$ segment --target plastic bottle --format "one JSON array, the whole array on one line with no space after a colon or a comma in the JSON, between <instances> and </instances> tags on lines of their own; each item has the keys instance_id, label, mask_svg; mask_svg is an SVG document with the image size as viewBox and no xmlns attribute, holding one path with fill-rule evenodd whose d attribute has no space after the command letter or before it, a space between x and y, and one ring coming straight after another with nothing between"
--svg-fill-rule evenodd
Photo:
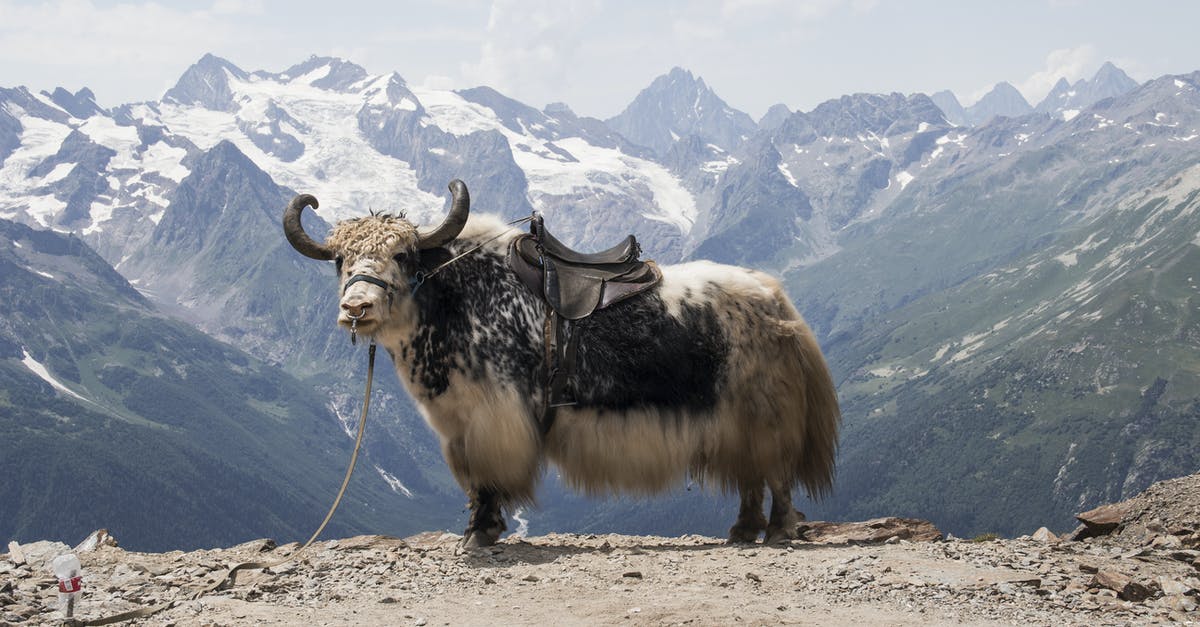
<instances>
[{"instance_id":1,"label":"plastic bottle","mask_svg":"<svg viewBox=\"0 0 1200 627\"><path fill-rule=\"evenodd\" d=\"M72 618L76 607L76 599L80 592L82 579L82 566L76 554L65 554L57 557L52 561L52 568L59 581L59 591L58 596L60 609L64 618Z\"/></svg>"}]
</instances>

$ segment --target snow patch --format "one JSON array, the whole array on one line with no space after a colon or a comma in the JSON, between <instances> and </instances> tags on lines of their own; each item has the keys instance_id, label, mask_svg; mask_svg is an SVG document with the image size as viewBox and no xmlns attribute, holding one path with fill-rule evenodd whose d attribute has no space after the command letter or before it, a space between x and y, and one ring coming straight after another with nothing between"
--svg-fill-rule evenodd
<instances>
[{"instance_id":1,"label":"snow patch","mask_svg":"<svg viewBox=\"0 0 1200 627\"><path fill-rule=\"evenodd\" d=\"M378 465L374 465L375 469L392 490L398 494L402 494L410 499L414 497L413 493L397 478L383 469Z\"/></svg>"},{"instance_id":2,"label":"snow patch","mask_svg":"<svg viewBox=\"0 0 1200 627\"><path fill-rule=\"evenodd\" d=\"M1063 121L1069 121L1073 119L1079 115L1080 110L1076 109L1066 109L1061 112L1061 114Z\"/></svg>"},{"instance_id":3,"label":"snow patch","mask_svg":"<svg viewBox=\"0 0 1200 627\"><path fill-rule=\"evenodd\" d=\"M777 165L778 169L783 175L791 186L798 188L800 187L796 179L790 171L786 163L782 161Z\"/></svg>"},{"instance_id":4,"label":"snow patch","mask_svg":"<svg viewBox=\"0 0 1200 627\"><path fill-rule=\"evenodd\" d=\"M1073 252L1069 252L1057 256L1054 258L1068 268L1074 266L1078 263L1077 254Z\"/></svg>"},{"instance_id":5,"label":"snow patch","mask_svg":"<svg viewBox=\"0 0 1200 627\"><path fill-rule=\"evenodd\" d=\"M66 177L77 164L73 162L71 163L62 163L57 165L48 173L42 178L42 184L50 184L59 181Z\"/></svg>"},{"instance_id":6,"label":"snow patch","mask_svg":"<svg viewBox=\"0 0 1200 627\"><path fill-rule=\"evenodd\" d=\"M555 142L556 146L574 155L579 161L567 163L548 151L544 155L532 149L541 146L540 140L513 134L508 130L510 143L516 148L525 146L526 150L514 150L513 155L518 166L525 171L529 185L531 198L541 195L558 196L587 191L624 194L632 183L639 183L649 190L658 211L643 213L644 217L674 225L684 234L689 232L697 217L697 209L694 198L683 186L681 181L661 165L622 153L619 149L593 146L581 138L565 138Z\"/></svg>"},{"instance_id":7,"label":"snow patch","mask_svg":"<svg viewBox=\"0 0 1200 627\"><path fill-rule=\"evenodd\" d=\"M909 183L913 181L915 177L906 171L901 171L895 177L896 181L900 184L901 190L905 189Z\"/></svg>"},{"instance_id":8,"label":"snow patch","mask_svg":"<svg viewBox=\"0 0 1200 627\"><path fill-rule=\"evenodd\" d=\"M22 363L33 373L59 391L69 395L80 400L89 401L86 398L71 390L62 383L52 376L46 367L31 356L23 346L22 349L23 356Z\"/></svg>"}]
</instances>

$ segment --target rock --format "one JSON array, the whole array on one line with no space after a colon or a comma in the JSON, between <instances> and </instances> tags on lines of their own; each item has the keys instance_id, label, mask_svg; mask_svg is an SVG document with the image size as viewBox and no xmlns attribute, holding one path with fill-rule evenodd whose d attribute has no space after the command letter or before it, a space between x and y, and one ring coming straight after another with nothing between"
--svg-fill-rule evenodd
<instances>
[{"instance_id":1,"label":"rock","mask_svg":"<svg viewBox=\"0 0 1200 627\"><path fill-rule=\"evenodd\" d=\"M1043 543L1055 543L1059 542L1059 537L1045 527L1040 527L1031 537L1032 540Z\"/></svg>"},{"instance_id":2,"label":"rock","mask_svg":"<svg viewBox=\"0 0 1200 627\"><path fill-rule=\"evenodd\" d=\"M39 613L37 608L26 604L17 604L13 605L10 605L4 608L5 613L20 617L22 620L30 618Z\"/></svg>"},{"instance_id":3,"label":"rock","mask_svg":"<svg viewBox=\"0 0 1200 627\"><path fill-rule=\"evenodd\" d=\"M1182 595L1166 595L1161 601L1162 605L1172 610L1180 612L1195 612L1199 606L1196 600L1188 596Z\"/></svg>"},{"instance_id":4,"label":"rock","mask_svg":"<svg viewBox=\"0 0 1200 627\"><path fill-rule=\"evenodd\" d=\"M1139 602L1148 598L1155 593L1155 589L1148 585L1137 582L1123 573L1109 569L1101 569L1094 576L1092 581L1093 585L1102 587L1115 592L1118 597L1123 600Z\"/></svg>"},{"instance_id":5,"label":"rock","mask_svg":"<svg viewBox=\"0 0 1200 627\"><path fill-rule=\"evenodd\" d=\"M245 550L257 552L267 552L275 550L277 547L275 540L268 538L264 538L255 540L237 545L231 548L235 550Z\"/></svg>"},{"instance_id":6,"label":"rock","mask_svg":"<svg viewBox=\"0 0 1200 627\"><path fill-rule=\"evenodd\" d=\"M1193 588L1185 583L1179 580L1164 576L1161 576L1155 579L1165 596L1166 595L1183 595L1193 590Z\"/></svg>"},{"instance_id":7,"label":"rock","mask_svg":"<svg viewBox=\"0 0 1200 627\"><path fill-rule=\"evenodd\" d=\"M15 541L10 541L8 545L9 552L8 557L11 562L16 565L21 565L26 563L24 554L19 543Z\"/></svg>"},{"instance_id":8,"label":"rock","mask_svg":"<svg viewBox=\"0 0 1200 627\"><path fill-rule=\"evenodd\" d=\"M49 574L51 563L55 557L71 552L71 548L62 542L48 541L40 541L22 545L18 547L23 555L23 560L35 574L42 575Z\"/></svg>"},{"instance_id":9,"label":"rock","mask_svg":"<svg viewBox=\"0 0 1200 627\"><path fill-rule=\"evenodd\" d=\"M1129 507L1126 503L1117 503L1104 505L1076 515L1076 519L1082 523L1084 528L1075 532L1073 539L1080 540L1090 537L1108 535L1119 528Z\"/></svg>"},{"instance_id":10,"label":"rock","mask_svg":"<svg viewBox=\"0 0 1200 627\"><path fill-rule=\"evenodd\" d=\"M622 578L628 578L643 579L643 574L639 571L631 571L623 573Z\"/></svg>"},{"instance_id":11,"label":"rock","mask_svg":"<svg viewBox=\"0 0 1200 627\"><path fill-rule=\"evenodd\" d=\"M1179 537L1171 535L1159 535L1152 540L1150 546L1157 549L1173 549L1182 548L1182 542Z\"/></svg>"},{"instance_id":12,"label":"rock","mask_svg":"<svg viewBox=\"0 0 1200 627\"><path fill-rule=\"evenodd\" d=\"M761 577L755 573L751 572L747 572L745 575L745 578L756 583L761 583L762 581Z\"/></svg>"},{"instance_id":13,"label":"rock","mask_svg":"<svg viewBox=\"0 0 1200 627\"><path fill-rule=\"evenodd\" d=\"M99 529L94 531L86 538L74 548L74 552L79 553L92 551L102 546L106 546L115 547L119 546L117 539L109 533L107 529Z\"/></svg>"},{"instance_id":14,"label":"rock","mask_svg":"<svg viewBox=\"0 0 1200 627\"><path fill-rule=\"evenodd\" d=\"M891 538L920 542L939 541L944 536L931 522L918 519L890 517L872 519L864 522L837 523L818 521L808 521L800 523L797 528L802 539L819 544L884 543Z\"/></svg>"}]
</instances>

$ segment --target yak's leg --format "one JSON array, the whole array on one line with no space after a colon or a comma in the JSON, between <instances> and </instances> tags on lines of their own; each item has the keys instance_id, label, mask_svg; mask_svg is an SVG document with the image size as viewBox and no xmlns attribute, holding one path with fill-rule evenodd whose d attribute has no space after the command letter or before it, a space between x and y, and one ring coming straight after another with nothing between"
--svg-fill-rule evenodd
<instances>
[{"instance_id":1,"label":"yak's leg","mask_svg":"<svg viewBox=\"0 0 1200 627\"><path fill-rule=\"evenodd\" d=\"M470 502L471 514L468 526L464 532L462 546L466 548L473 548L490 546L496 543L501 533L505 530L506 526L503 516L501 499L496 491L490 488L477 488L472 491Z\"/></svg>"},{"instance_id":2,"label":"yak's leg","mask_svg":"<svg viewBox=\"0 0 1200 627\"><path fill-rule=\"evenodd\" d=\"M790 482L775 479L767 481L771 492L771 506L769 523L766 529L765 543L771 544L796 539L799 535L797 530L799 523L805 520L805 516L794 509L791 496L792 488Z\"/></svg>"},{"instance_id":3,"label":"yak's leg","mask_svg":"<svg viewBox=\"0 0 1200 627\"><path fill-rule=\"evenodd\" d=\"M729 543L754 543L767 526L767 521L763 513L763 480L739 480L740 508L738 517L729 532Z\"/></svg>"}]
</instances>

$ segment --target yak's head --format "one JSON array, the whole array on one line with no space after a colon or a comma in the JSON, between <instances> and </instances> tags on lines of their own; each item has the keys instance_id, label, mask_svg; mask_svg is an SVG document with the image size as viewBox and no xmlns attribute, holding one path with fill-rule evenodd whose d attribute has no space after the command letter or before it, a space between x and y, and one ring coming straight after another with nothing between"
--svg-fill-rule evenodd
<instances>
[{"instance_id":1,"label":"yak's head","mask_svg":"<svg viewBox=\"0 0 1200 627\"><path fill-rule=\"evenodd\" d=\"M469 196L465 183L455 179L449 186L453 198L449 214L441 225L431 228L417 228L402 216L373 215L342 221L336 224L324 244L316 242L302 229L300 215L305 206L319 207L317 199L309 194L297 195L284 212L283 229L289 242L299 253L314 259L335 262L339 281L340 305L338 324L366 334L373 333L390 318L393 306L411 291L410 285L421 276L421 253L443 247L453 241L463 229L469 214Z\"/></svg>"}]
</instances>

